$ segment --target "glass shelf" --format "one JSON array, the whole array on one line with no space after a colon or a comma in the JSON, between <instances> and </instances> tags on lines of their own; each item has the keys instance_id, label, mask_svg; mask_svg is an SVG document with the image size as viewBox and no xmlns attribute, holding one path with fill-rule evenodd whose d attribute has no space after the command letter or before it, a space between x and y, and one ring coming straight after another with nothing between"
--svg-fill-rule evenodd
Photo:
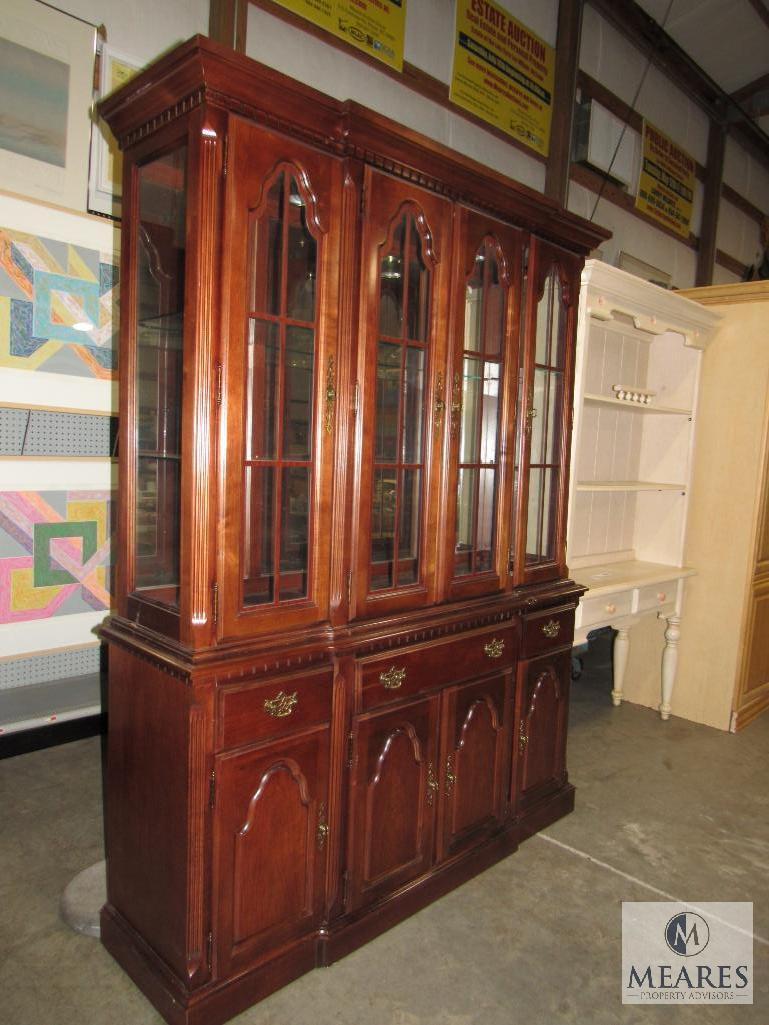
<instances>
[{"instance_id":1,"label":"glass shelf","mask_svg":"<svg viewBox=\"0 0 769 1025\"><path fill-rule=\"evenodd\" d=\"M628 410L634 412L684 416L690 418L693 414L693 410L655 405L644 405L593 393L585 393L583 398L586 403L598 405L604 405Z\"/></svg>"},{"instance_id":2,"label":"glass shelf","mask_svg":"<svg viewBox=\"0 0 769 1025\"><path fill-rule=\"evenodd\" d=\"M686 492L686 485L679 483L668 483L641 481L578 481L576 485L576 492L612 492L631 491L635 492L646 491L675 491Z\"/></svg>"}]
</instances>

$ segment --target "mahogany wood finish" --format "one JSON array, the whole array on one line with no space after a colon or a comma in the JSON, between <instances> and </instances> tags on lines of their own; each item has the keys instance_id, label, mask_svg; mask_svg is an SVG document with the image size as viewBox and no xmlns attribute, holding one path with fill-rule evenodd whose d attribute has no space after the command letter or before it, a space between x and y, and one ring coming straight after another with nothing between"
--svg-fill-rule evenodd
<instances>
[{"instance_id":1,"label":"mahogany wood finish","mask_svg":"<svg viewBox=\"0 0 769 1025\"><path fill-rule=\"evenodd\" d=\"M337 102L208 40L195 37L106 99L102 110L125 151L126 186L121 343L121 491L118 609L100 630L110 647L107 825L108 899L103 912L103 942L172 1025L216 1025L317 964L329 963L511 852L519 841L573 808L565 767L569 649L580 588L567 578L564 554L574 319L582 260L606 234L531 191L352 102ZM180 417L179 531L172 475L163 496L137 475L138 437L153 439ZM150 317L146 291L183 279L183 311ZM181 384L137 374L138 354L150 366L182 361ZM137 188L144 167L152 165L151 188ZM549 483L538 491L529 481L538 472Z\"/></svg>"}]
</instances>

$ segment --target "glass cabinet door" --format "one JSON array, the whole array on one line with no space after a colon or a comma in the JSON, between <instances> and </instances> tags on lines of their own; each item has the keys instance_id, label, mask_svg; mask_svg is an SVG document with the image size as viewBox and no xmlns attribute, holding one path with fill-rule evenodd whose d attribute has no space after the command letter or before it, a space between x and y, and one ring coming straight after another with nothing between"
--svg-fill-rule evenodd
<instances>
[{"instance_id":1,"label":"glass cabinet door","mask_svg":"<svg viewBox=\"0 0 769 1025\"><path fill-rule=\"evenodd\" d=\"M333 340L329 312L336 308L327 270L338 261L338 228L328 211L340 186L338 164L329 158L243 122L236 122L230 142L233 184L227 200L226 252L233 284L227 297L230 334L223 374L227 409L227 444L225 577L222 597L224 632L236 635L268 627L277 611L283 627L311 622L327 615L330 485L336 383Z\"/></svg>"},{"instance_id":2,"label":"glass cabinet door","mask_svg":"<svg viewBox=\"0 0 769 1025\"><path fill-rule=\"evenodd\" d=\"M449 410L451 453L446 532L451 543L448 561L447 581L451 596L491 592L506 585L512 525L502 511L509 508L509 475L502 456L506 425L514 421L510 378L517 366L518 315L522 245L519 231L469 210L460 210L459 262L455 272L456 319L454 357L451 364Z\"/></svg>"},{"instance_id":3,"label":"glass cabinet door","mask_svg":"<svg viewBox=\"0 0 769 1025\"><path fill-rule=\"evenodd\" d=\"M425 603L434 588L437 502L433 490L436 486L439 455L437 441L444 424L445 384L442 373L446 295L443 269L449 257L450 205L443 199L369 171L366 184L368 208L364 248L363 314L367 333L363 376L362 463L360 470L359 544L358 549L360 571L356 575L356 598L359 609L411 608Z\"/></svg>"},{"instance_id":4,"label":"glass cabinet door","mask_svg":"<svg viewBox=\"0 0 769 1025\"><path fill-rule=\"evenodd\" d=\"M576 327L575 298L578 294L581 260L534 238L531 248L527 291L526 344L522 352L521 380L522 384L518 455L520 477L518 512L521 526L516 579L530 581L549 579L565 574L566 485L570 442L574 335Z\"/></svg>"},{"instance_id":5,"label":"glass cabinet door","mask_svg":"<svg viewBox=\"0 0 769 1025\"><path fill-rule=\"evenodd\" d=\"M142 597L173 607L179 607L180 559L181 473L182 436L181 429L186 227L186 181L187 147L181 146L136 168L138 213L135 246L135 336L134 435L135 481L133 591Z\"/></svg>"}]
</instances>

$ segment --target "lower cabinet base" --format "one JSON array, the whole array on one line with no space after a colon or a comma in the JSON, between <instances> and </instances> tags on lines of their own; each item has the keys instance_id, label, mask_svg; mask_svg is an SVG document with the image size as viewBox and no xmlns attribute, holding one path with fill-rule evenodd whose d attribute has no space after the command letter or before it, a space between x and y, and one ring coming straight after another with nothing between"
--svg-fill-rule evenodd
<instances>
[{"instance_id":1,"label":"lower cabinet base","mask_svg":"<svg viewBox=\"0 0 769 1025\"><path fill-rule=\"evenodd\" d=\"M404 887L387 899L338 920L320 934L313 933L283 949L271 958L238 975L188 991L151 948L120 914L108 904L101 910L101 938L104 946L170 1025L219 1025L315 967L329 965L410 916L515 851L522 841L574 809L574 786L566 783L561 789L536 804L506 829L485 843Z\"/></svg>"}]
</instances>

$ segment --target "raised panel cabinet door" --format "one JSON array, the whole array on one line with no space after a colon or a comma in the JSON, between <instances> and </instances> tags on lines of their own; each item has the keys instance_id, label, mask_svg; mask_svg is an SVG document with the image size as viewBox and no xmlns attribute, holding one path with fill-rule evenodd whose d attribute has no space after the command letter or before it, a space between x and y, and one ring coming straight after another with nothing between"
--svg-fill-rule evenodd
<instances>
[{"instance_id":1,"label":"raised panel cabinet door","mask_svg":"<svg viewBox=\"0 0 769 1025\"><path fill-rule=\"evenodd\" d=\"M365 223L362 245L360 336L358 378L361 394L356 443L357 461L355 537L357 570L354 574L354 616L369 615L422 607L435 599L440 465L446 405L445 357L451 251L451 205L447 200L405 182L368 169L365 176Z\"/></svg>"},{"instance_id":2,"label":"raised panel cabinet door","mask_svg":"<svg viewBox=\"0 0 769 1025\"><path fill-rule=\"evenodd\" d=\"M577 307L582 258L532 237L526 276L526 309L524 317L524 343L521 348L519 412L518 422L516 519L517 527L514 574L515 581L529 583L564 577L567 573L565 551Z\"/></svg>"},{"instance_id":3,"label":"raised panel cabinet door","mask_svg":"<svg viewBox=\"0 0 769 1025\"><path fill-rule=\"evenodd\" d=\"M354 728L354 762L352 772L349 844L350 908L372 902L426 872L432 863L435 817L438 800L439 776L437 735L439 698L435 696L403 705L385 712L360 716Z\"/></svg>"},{"instance_id":4,"label":"raised panel cabinet door","mask_svg":"<svg viewBox=\"0 0 769 1025\"><path fill-rule=\"evenodd\" d=\"M458 212L454 251L453 307L447 393L449 452L444 528L443 577L445 589L451 598L472 596L499 591L507 586L512 551L513 525L509 514L513 484L511 459L505 459L508 435L512 435L515 418L515 388L517 375L523 242L520 230L463 207Z\"/></svg>"},{"instance_id":5,"label":"raised panel cabinet door","mask_svg":"<svg viewBox=\"0 0 769 1025\"><path fill-rule=\"evenodd\" d=\"M265 952L317 928L322 915L324 867L330 843L328 821L329 728L324 727L217 759L214 825L215 872L214 877L214 934L217 972L222 977L250 964Z\"/></svg>"},{"instance_id":6,"label":"raised panel cabinet door","mask_svg":"<svg viewBox=\"0 0 769 1025\"><path fill-rule=\"evenodd\" d=\"M518 812L522 812L562 787L566 780L566 748L571 660L571 653L570 649L522 663L519 668L517 712L513 740L513 757L514 803Z\"/></svg>"},{"instance_id":7,"label":"raised panel cabinet door","mask_svg":"<svg viewBox=\"0 0 769 1025\"><path fill-rule=\"evenodd\" d=\"M442 821L439 856L443 858L482 841L503 825L506 809L506 784L509 773L509 737L512 721L511 672L449 688L444 694L443 745L441 756L441 800Z\"/></svg>"},{"instance_id":8,"label":"raised panel cabinet door","mask_svg":"<svg viewBox=\"0 0 769 1025\"><path fill-rule=\"evenodd\" d=\"M230 168L225 204L223 275L228 284L224 306L223 401L222 412L224 448L219 477L224 511L220 590L221 615L220 636L235 637L314 623L327 617L329 600L329 549L333 453L337 409L336 350L339 275L341 167L337 160L281 135L233 117L230 132Z\"/></svg>"}]
</instances>

